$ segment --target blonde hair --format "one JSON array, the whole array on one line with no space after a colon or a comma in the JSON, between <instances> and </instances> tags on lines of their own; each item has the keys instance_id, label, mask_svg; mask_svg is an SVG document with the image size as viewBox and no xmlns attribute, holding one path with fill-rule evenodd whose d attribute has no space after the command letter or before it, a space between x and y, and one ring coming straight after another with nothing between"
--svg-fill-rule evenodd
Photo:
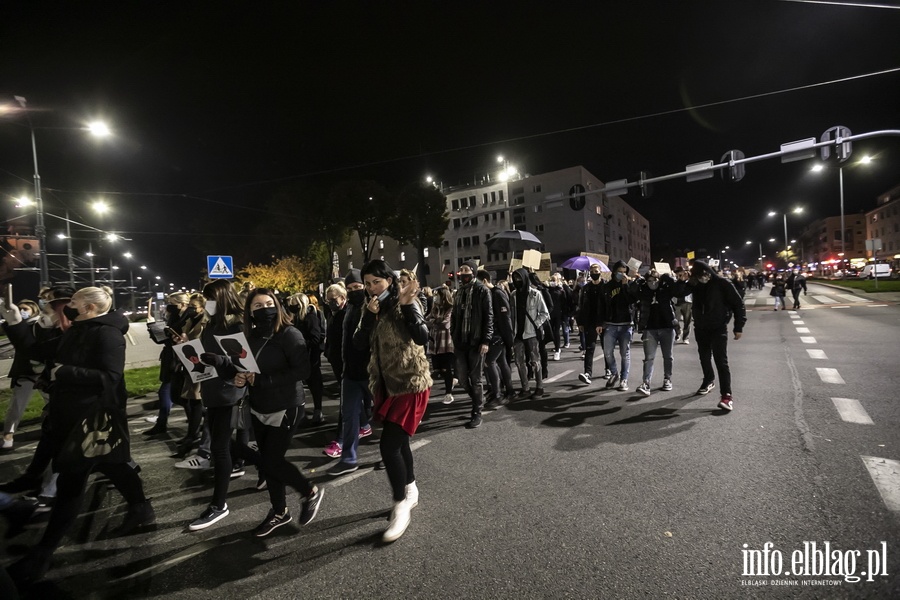
<instances>
[{"instance_id":1,"label":"blonde hair","mask_svg":"<svg viewBox=\"0 0 900 600\"><path fill-rule=\"evenodd\" d=\"M347 296L347 291L343 283L336 283L331 285L326 289L325 296L326 300L330 296L340 296L346 298Z\"/></svg>"},{"instance_id":2,"label":"blonde hair","mask_svg":"<svg viewBox=\"0 0 900 600\"><path fill-rule=\"evenodd\" d=\"M103 287L88 287L77 290L73 297L77 296L83 299L85 303L95 306L97 314L107 314L112 306L112 290L105 286Z\"/></svg>"},{"instance_id":3,"label":"blonde hair","mask_svg":"<svg viewBox=\"0 0 900 600\"><path fill-rule=\"evenodd\" d=\"M167 296L167 302L173 304L188 304L190 297L187 293L183 292L175 292Z\"/></svg>"}]
</instances>

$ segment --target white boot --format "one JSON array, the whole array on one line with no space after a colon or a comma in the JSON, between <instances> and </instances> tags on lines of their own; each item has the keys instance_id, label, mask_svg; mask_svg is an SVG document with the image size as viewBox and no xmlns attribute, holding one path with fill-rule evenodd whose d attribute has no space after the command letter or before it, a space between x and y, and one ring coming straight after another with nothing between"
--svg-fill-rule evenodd
<instances>
[{"instance_id":1,"label":"white boot","mask_svg":"<svg viewBox=\"0 0 900 600\"><path fill-rule=\"evenodd\" d=\"M419 491L415 482L412 482L406 486L406 501L409 505L409 509L415 508L418 504Z\"/></svg>"},{"instance_id":2,"label":"white boot","mask_svg":"<svg viewBox=\"0 0 900 600\"><path fill-rule=\"evenodd\" d=\"M409 524L411 516L410 511L410 504L405 500L399 502L395 502L392 511L388 528L383 535L383 542L393 542L403 535Z\"/></svg>"}]
</instances>

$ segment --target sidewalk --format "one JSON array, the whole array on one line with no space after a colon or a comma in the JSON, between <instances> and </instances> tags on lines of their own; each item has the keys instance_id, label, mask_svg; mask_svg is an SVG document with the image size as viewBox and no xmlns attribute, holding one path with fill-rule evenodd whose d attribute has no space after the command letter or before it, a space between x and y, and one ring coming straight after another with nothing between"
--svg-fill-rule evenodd
<instances>
[{"instance_id":1,"label":"sidewalk","mask_svg":"<svg viewBox=\"0 0 900 600\"><path fill-rule=\"evenodd\" d=\"M808 280L808 282L838 290L875 301L896 302L900 302L900 292L868 292L856 289L828 283L822 280Z\"/></svg>"}]
</instances>

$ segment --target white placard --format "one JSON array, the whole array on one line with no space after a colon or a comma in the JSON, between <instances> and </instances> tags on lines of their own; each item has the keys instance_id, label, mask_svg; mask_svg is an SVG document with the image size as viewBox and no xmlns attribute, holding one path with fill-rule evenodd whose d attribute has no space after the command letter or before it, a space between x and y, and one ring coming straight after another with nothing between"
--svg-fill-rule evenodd
<instances>
[{"instance_id":1,"label":"white placard","mask_svg":"<svg viewBox=\"0 0 900 600\"><path fill-rule=\"evenodd\" d=\"M238 371L254 373L260 373L259 368L253 355L244 333L240 332L235 334L224 336L214 336L214 338L222 349L229 358Z\"/></svg>"},{"instance_id":2,"label":"white placard","mask_svg":"<svg viewBox=\"0 0 900 600\"><path fill-rule=\"evenodd\" d=\"M669 264L665 262L654 262L654 266L657 271L660 275L667 273L672 275L672 270Z\"/></svg>"},{"instance_id":3,"label":"white placard","mask_svg":"<svg viewBox=\"0 0 900 600\"><path fill-rule=\"evenodd\" d=\"M182 344L178 344L173 347L173 350L184 366L187 373L190 377L193 384L216 377L217 375L214 367L203 364L200 360L200 356L204 351L200 340L196 339Z\"/></svg>"},{"instance_id":4,"label":"white placard","mask_svg":"<svg viewBox=\"0 0 900 600\"><path fill-rule=\"evenodd\" d=\"M636 273L638 272L642 264L642 262L632 257L628 260L627 265L631 271L631 272Z\"/></svg>"}]
</instances>

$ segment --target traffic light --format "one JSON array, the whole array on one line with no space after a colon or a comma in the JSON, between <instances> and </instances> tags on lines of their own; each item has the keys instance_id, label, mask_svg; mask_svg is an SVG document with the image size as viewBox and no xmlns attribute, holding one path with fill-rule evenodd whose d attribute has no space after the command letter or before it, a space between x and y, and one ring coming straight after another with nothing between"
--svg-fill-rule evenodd
<instances>
[{"instance_id":1,"label":"traffic light","mask_svg":"<svg viewBox=\"0 0 900 600\"><path fill-rule=\"evenodd\" d=\"M580 184L574 184L569 191L569 202L571 210L580 211L585 207L586 201L586 197L584 196L585 190L584 186Z\"/></svg>"},{"instance_id":2,"label":"traffic light","mask_svg":"<svg viewBox=\"0 0 900 600\"><path fill-rule=\"evenodd\" d=\"M641 195L644 198L650 198L653 192L653 185L645 183L645 180L653 177L649 173L645 171L641 171L638 175L638 180L640 185Z\"/></svg>"},{"instance_id":3,"label":"traffic light","mask_svg":"<svg viewBox=\"0 0 900 600\"><path fill-rule=\"evenodd\" d=\"M737 182L741 180L745 174L745 168L743 164L730 165L726 168L721 170L720 174L722 178L728 181ZM732 150L725 153L719 162L724 163L732 163L732 161L740 160L746 158L743 152L739 150Z\"/></svg>"},{"instance_id":4,"label":"traffic light","mask_svg":"<svg viewBox=\"0 0 900 600\"><path fill-rule=\"evenodd\" d=\"M823 161L827 161L833 157L839 162L845 162L850 156L852 152L852 142L846 141L836 145L832 155L832 146L824 146L820 148L820 156ZM851 131L846 127L840 126L836 126L827 130L822 135L820 141L823 142L830 141L851 136Z\"/></svg>"}]
</instances>

